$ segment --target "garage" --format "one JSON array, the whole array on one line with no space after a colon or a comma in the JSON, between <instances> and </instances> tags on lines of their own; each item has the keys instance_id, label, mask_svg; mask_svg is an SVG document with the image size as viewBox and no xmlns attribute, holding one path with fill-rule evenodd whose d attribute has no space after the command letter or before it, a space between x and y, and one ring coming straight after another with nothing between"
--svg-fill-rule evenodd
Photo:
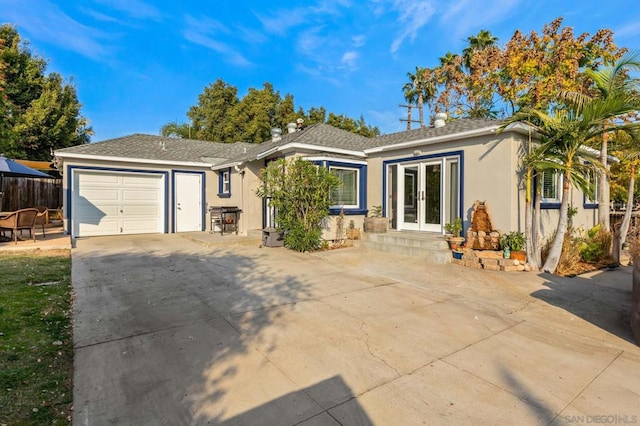
<instances>
[{"instance_id":1,"label":"garage","mask_svg":"<svg viewBox=\"0 0 640 426\"><path fill-rule=\"evenodd\" d=\"M165 233L165 201L166 173L157 173L87 170L74 169L72 178L71 209L72 236L77 237L153 233Z\"/></svg>"}]
</instances>

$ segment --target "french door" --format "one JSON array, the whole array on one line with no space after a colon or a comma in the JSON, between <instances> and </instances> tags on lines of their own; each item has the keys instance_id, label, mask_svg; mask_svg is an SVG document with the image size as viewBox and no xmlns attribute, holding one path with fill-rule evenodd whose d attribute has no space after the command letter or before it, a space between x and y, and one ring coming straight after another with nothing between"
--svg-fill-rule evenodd
<instances>
[{"instance_id":1,"label":"french door","mask_svg":"<svg viewBox=\"0 0 640 426\"><path fill-rule=\"evenodd\" d=\"M459 215L459 185L458 158L454 157L433 159L398 165L398 186L397 190L398 198L397 208L398 214L398 230L411 230L431 232L442 232L444 223L449 222Z\"/></svg>"}]
</instances>

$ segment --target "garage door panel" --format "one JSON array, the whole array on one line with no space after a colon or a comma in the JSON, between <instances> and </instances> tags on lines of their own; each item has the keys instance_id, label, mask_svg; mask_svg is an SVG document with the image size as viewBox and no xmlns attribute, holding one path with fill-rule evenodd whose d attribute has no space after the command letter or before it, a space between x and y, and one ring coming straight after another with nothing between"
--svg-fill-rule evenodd
<instances>
[{"instance_id":1,"label":"garage door panel","mask_svg":"<svg viewBox=\"0 0 640 426\"><path fill-rule=\"evenodd\" d=\"M78 181L84 185L85 184L93 186L105 186L114 185L120 183L119 176L115 174L95 173L82 173L78 175Z\"/></svg>"},{"instance_id":2,"label":"garage door panel","mask_svg":"<svg viewBox=\"0 0 640 426\"><path fill-rule=\"evenodd\" d=\"M123 234L146 233L153 233L158 232L158 223L150 222L146 220L137 220L133 218L128 218L121 221L122 231Z\"/></svg>"},{"instance_id":3,"label":"garage door panel","mask_svg":"<svg viewBox=\"0 0 640 426\"><path fill-rule=\"evenodd\" d=\"M119 190L111 188L98 188L90 186L81 186L79 193L80 197L81 197L79 201L83 201L87 202L87 197L91 198L92 202L101 201L99 200L117 202L119 198Z\"/></svg>"},{"instance_id":4,"label":"garage door panel","mask_svg":"<svg viewBox=\"0 0 640 426\"><path fill-rule=\"evenodd\" d=\"M153 206L137 205L131 205L123 207L123 213L125 217L134 216L155 217L159 217L160 214L159 209Z\"/></svg>"},{"instance_id":5,"label":"garage door panel","mask_svg":"<svg viewBox=\"0 0 640 426\"><path fill-rule=\"evenodd\" d=\"M122 184L129 186L133 186L153 188L158 188L159 184L158 180L149 179L148 175L143 176L127 175L122 175Z\"/></svg>"},{"instance_id":6,"label":"garage door panel","mask_svg":"<svg viewBox=\"0 0 640 426\"><path fill-rule=\"evenodd\" d=\"M135 202L137 201L141 202L146 201L152 201L156 202L159 201L159 195L157 189L148 189L144 190L138 189L122 189L122 196L124 201L131 201Z\"/></svg>"},{"instance_id":7,"label":"garage door panel","mask_svg":"<svg viewBox=\"0 0 640 426\"><path fill-rule=\"evenodd\" d=\"M109 235L113 235L120 234L120 228L118 220L110 220L101 220L98 224L93 223L81 222L78 225L78 236L90 236Z\"/></svg>"},{"instance_id":8,"label":"garage door panel","mask_svg":"<svg viewBox=\"0 0 640 426\"><path fill-rule=\"evenodd\" d=\"M159 233L164 232L164 176L159 174L115 172L96 172L84 170L76 172L73 210L74 236L89 236L146 233Z\"/></svg>"}]
</instances>

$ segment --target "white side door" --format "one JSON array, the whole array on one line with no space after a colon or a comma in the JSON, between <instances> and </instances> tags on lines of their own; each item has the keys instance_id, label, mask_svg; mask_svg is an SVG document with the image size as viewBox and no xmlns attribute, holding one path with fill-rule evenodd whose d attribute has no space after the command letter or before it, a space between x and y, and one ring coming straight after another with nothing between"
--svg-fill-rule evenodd
<instances>
[{"instance_id":1,"label":"white side door","mask_svg":"<svg viewBox=\"0 0 640 426\"><path fill-rule=\"evenodd\" d=\"M203 212L202 208L203 204L202 195L202 183L203 175L199 173L183 173L181 172L174 175L174 214L175 232L183 232L200 231L203 229L202 222Z\"/></svg>"}]
</instances>

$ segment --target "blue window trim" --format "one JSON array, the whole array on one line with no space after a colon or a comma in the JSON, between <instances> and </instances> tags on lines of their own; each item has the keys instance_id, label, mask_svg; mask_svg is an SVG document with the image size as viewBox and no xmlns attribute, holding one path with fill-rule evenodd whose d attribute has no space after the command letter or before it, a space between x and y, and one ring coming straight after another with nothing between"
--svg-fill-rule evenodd
<instances>
[{"instance_id":1,"label":"blue window trim","mask_svg":"<svg viewBox=\"0 0 640 426\"><path fill-rule=\"evenodd\" d=\"M387 183L388 167L393 164L410 162L418 160L439 158L448 157L458 157L459 169L459 186L460 190L459 197L460 197L458 214L460 218L464 218L464 155L464 151L460 150L441 153L406 157L390 160L383 161L382 168L382 187L383 195L382 200L383 216L387 215L386 209L387 193Z\"/></svg>"},{"instance_id":2,"label":"blue window trim","mask_svg":"<svg viewBox=\"0 0 640 426\"><path fill-rule=\"evenodd\" d=\"M223 198L230 198L231 196L231 168L226 168L228 169L220 169L218 172L218 197ZM229 174L229 191L225 193L223 190L224 184L223 180L224 172L228 172Z\"/></svg>"},{"instance_id":3,"label":"blue window trim","mask_svg":"<svg viewBox=\"0 0 640 426\"><path fill-rule=\"evenodd\" d=\"M72 166L74 165L66 167L66 173L65 171L67 182L66 197L65 214L67 218L67 222L68 226L67 233L75 238L76 236L72 235L73 229L73 211L72 204L73 200L72 195L72 188L74 171L79 170L105 172L119 172L145 174L158 174L164 176L164 226L163 233L168 233L169 227L169 189L168 178L169 172L165 171L149 170L103 167L87 166Z\"/></svg>"},{"instance_id":4,"label":"blue window trim","mask_svg":"<svg viewBox=\"0 0 640 426\"><path fill-rule=\"evenodd\" d=\"M359 175L358 186L359 184L358 193L358 207L342 208L334 207L330 208L330 215L339 215L343 210L345 215L361 215L366 214L367 210L366 208L367 178L367 164L361 164L351 163L347 161L329 160L324 161L315 163L330 169L330 167L353 169L358 170Z\"/></svg>"},{"instance_id":5,"label":"blue window trim","mask_svg":"<svg viewBox=\"0 0 640 426\"><path fill-rule=\"evenodd\" d=\"M540 205L540 209L552 210L556 210L561 208L561 202L545 202L541 201ZM536 188L538 187L538 181L539 177L535 175L533 182L533 188L532 188L534 200L537 195L538 195L535 189ZM542 196L541 193L540 196Z\"/></svg>"},{"instance_id":6,"label":"blue window trim","mask_svg":"<svg viewBox=\"0 0 640 426\"><path fill-rule=\"evenodd\" d=\"M201 177L201 198L202 202L201 207L201 231L207 230L206 229L206 177L205 172L199 172L191 170L172 170L171 173L172 185L171 185L173 193L171 199L171 211L175 212L176 193L175 186L176 179L175 177L176 173L189 174L199 174ZM171 232L175 234L176 224L176 219L174 214L173 216L173 220L171 224Z\"/></svg>"}]
</instances>

